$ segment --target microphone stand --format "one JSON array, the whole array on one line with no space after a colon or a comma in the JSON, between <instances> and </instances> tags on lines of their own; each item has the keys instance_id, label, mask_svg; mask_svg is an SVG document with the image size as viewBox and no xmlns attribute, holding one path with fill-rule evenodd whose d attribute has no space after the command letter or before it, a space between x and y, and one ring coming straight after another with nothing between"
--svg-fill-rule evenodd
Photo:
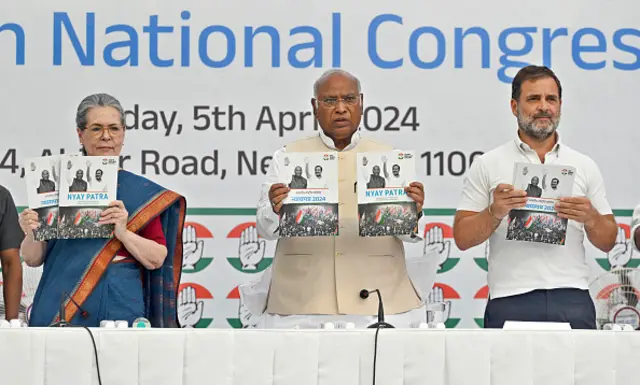
<instances>
[{"instance_id":1,"label":"microphone stand","mask_svg":"<svg viewBox=\"0 0 640 385\"><path fill-rule=\"evenodd\" d=\"M88 317L88 313L79 306L67 292L63 292L61 296L60 306L59 313L59 321L50 325L50 327L77 327L85 329L89 334L93 345L98 379L98 384L102 385L99 363L98 351L93 334L89 328L85 326L81 325L74 325L71 323L66 321L65 306L64 304L66 297L81 311L81 315L84 319Z\"/></svg>"},{"instance_id":2,"label":"microphone stand","mask_svg":"<svg viewBox=\"0 0 640 385\"><path fill-rule=\"evenodd\" d=\"M66 320L65 313L65 309L64 302L65 298L65 294L64 292L61 296L60 306L59 313L59 321L49 326L52 327L69 327L70 325Z\"/></svg>"},{"instance_id":3,"label":"microphone stand","mask_svg":"<svg viewBox=\"0 0 640 385\"><path fill-rule=\"evenodd\" d=\"M368 326L368 328L376 329L374 343L373 371L372 378L373 376L373 385L376 385L377 350L378 340L378 334L380 329L387 328L395 328L390 324L384 321L384 313L381 294L379 289L372 290L362 289L360 292L360 297L363 299L367 299L372 292L377 293L378 297L378 316L377 314L378 321Z\"/></svg>"},{"instance_id":4,"label":"microphone stand","mask_svg":"<svg viewBox=\"0 0 640 385\"><path fill-rule=\"evenodd\" d=\"M368 298L370 293L375 292L378 296L378 313L377 317L379 321L368 326L368 328L378 329L379 328L394 328L394 326L386 322L385 322L383 306L381 295L380 291L377 289L369 291L370 290L363 289L360 293L360 297L364 299Z\"/></svg>"}]
</instances>

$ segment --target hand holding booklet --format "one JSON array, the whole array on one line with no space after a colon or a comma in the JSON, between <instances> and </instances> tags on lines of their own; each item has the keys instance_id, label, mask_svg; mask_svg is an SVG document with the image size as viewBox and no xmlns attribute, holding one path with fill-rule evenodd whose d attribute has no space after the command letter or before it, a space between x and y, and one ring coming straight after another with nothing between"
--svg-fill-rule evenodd
<instances>
[{"instance_id":1,"label":"hand holding booklet","mask_svg":"<svg viewBox=\"0 0 640 385\"><path fill-rule=\"evenodd\" d=\"M523 190L527 192L527 202L524 208L510 210L506 240L534 242L559 245L565 245L568 219L559 217L554 206L560 197L572 197L575 174L575 167L547 164L514 163L514 188Z\"/></svg>"},{"instance_id":2,"label":"hand holding booklet","mask_svg":"<svg viewBox=\"0 0 640 385\"><path fill-rule=\"evenodd\" d=\"M357 184L359 227L359 232L362 237L381 236L410 235L417 227L418 217L416 203L406 194L404 189L415 180L415 155L413 151L405 151L396 150L388 152L357 153L358 180Z\"/></svg>"},{"instance_id":3,"label":"hand holding booklet","mask_svg":"<svg viewBox=\"0 0 640 385\"><path fill-rule=\"evenodd\" d=\"M47 156L49 157L30 158L26 159L24 167L28 201L28 206L38 214L39 222L39 227L33 231L35 241L42 241L56 239L58 235L58 215L59 217L58 204L59 196L60 156Z\"/></svg>"},{"instance_id":4,"label":"hand holding booklet","mask_svg":"<svg viewBox=\"0 0 640 385\"><path fill-rule=\"evenodd\" d=\"M336 152L318 152L316 153L283 153L278 160L279 168L278 178L280 183L286 184L290 189L288 196L283 202L279 219L280 237L304 237L333 236L338 235L338 179L337 156Z\"/></svg>"},{"instance_id":5,"label":"hand holding booklet","mask_svg":"<svg viewBox=\"0 0 640 385\"><path fill-rule=\"evenodd\" d=\"M35 240L91 238L111 238L114 228L113 224L102 225L98 223L101 214L116 197L118 168L119 160L117 156L81 156L73 154L28 159L25 166L29 207L39 213L40 227L34 231Z\"/></svg>"}]
</instances>

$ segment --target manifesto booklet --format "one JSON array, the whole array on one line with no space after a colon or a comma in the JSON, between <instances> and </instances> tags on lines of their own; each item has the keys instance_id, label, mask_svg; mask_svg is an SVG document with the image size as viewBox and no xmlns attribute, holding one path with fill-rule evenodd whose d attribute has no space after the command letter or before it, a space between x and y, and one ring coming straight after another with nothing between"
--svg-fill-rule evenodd
<instances>
[{"instance_id":1,"label":"manifesto booklet","mask_svg":"<svg viewBox=\"0 0 640 385\"><path fill-rule=\"evenodd\" d=\"M114 224L103 225L98 224L101 214L111 202L116 200L118 165L119 160L117 156L84 156L62 155L60 165L60 182L58 238L63 239L90 238L110 238L114 229Z\"/></svg>"},{"instance_id":2,"label":"manifesto booklet","mask_svg":"<svg viewBox=\"0 0 640 385\"><path fill-rule=\"evenodd\" d=\"M575 168L570 166L526 163L514 163L514 188L527 191L527 202L524 208L510 210L508 221L507 240L545 243L549 244L564 245L565 241L568 219L558 217L555 206L559 198L572 196L575 174Z\"/></svg>"},{"instance_id":3,"label":"manifesto booklet","mask_svg":"<svg viewBox=\"0 0 640 385\"><path fill-rule=\"evenodd\" d=\"M336 151L335 152L282 153L277 160L279 165L278 178L279 182L287 185L290 189L288 196L283 202L279 220L280 237L304 237L333 236L338 235L338 161Z\"/></svg>"},{"instance_id":4,"label":"manifesto booklet","mask_svg":"<svg viewBox=\"0 0 640 385\"><path fill-rule=\"evenodd\" d=\"M39 218L39 227L33 231L35 241L42 241L56 239L58 235L57 224L58 226L58 210L60 163L60 156L57 155L43 157L31 158L26 159L24 166L25 172L25 178L28 202L28 207L36 212Z\"/></svg>"},{"instance_id":5,"label":"manifesto booklet","mask_svg":"<svg viewBox=\"0 0 640 385\"><path fill-rule=\"evenodd\" d=\"M359 233L362 237L406 235L410 234L416 229L418 220L416 203L405 193L405 189L415 178L415 155L413 151L405 151L396 150L388 152L357 153L357 164L358 178L357 182Z\"/></svg>"}]
</instances>

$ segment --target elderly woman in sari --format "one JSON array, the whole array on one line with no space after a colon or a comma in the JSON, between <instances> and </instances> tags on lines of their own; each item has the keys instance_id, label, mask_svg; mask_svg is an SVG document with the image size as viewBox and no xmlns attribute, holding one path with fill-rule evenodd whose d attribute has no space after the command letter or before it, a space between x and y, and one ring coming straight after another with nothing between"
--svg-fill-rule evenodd
<instances>
[{"instance_id":1,"label":"elderly woman in sari","mask_svg":"<svg viewBox=\"0 0 640 385\"><path fill-rule=\"evenodd\" d=\"M38 214L32 210L24 210L20 215L20 224L26 236L21 245L21 255L29 266L43 265L43 274L34 298L29 324L33 326L47 326L62 321L85 326L98 326L102 320L126 320L131 324L138 317L147 318L153 327L178 327L176 296L182 267L182 231L187 203L183 197L131 172L118 170L117 200L101 213L100 224L114 224L115 230L110 239L61 239L39 242L34 241L32 229L38 227ZM125 120L123 108L118 100L106 93L87 96L78 106L76 118L77 132L84 156L119 156L125 139ZM64 315L59 313L64 300Z\"/></svg>"}]
</instances>

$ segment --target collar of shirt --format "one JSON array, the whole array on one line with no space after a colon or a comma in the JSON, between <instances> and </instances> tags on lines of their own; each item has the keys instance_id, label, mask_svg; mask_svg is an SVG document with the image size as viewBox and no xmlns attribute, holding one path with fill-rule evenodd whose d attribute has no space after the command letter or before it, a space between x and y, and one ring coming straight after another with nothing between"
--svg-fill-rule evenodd
<instances>
[{"instance_id":1,"label":"collar of shirt","mask_svg":"<svg viewBox=\"0 0 640 385\"><path fill-rule=\"evenodd\" d=\"M347 151L357 146L359 142L361 137L358 129L352 136L350 144L342 150L336 148L333 140L329 137L321 130L319 131L319 135L324 144L329 148L335 151Z\"/></svg>"},{"instance_id":2,"label":"collar of shirt","mask_svg":"<svg viewBox=\"0 0 640 385\"><path fill-rule=\"evenodd\" d=\"M518 150L526 154L528 153L532 154L536 154L535 150L531 149L531 147L527 144L521 140L520 136L517 133L514 142ZM556 142L553 148L546 154L554 154L557 158L559 150L562 145L560 136L558 132L555 132L556 138Z\"/></svg>"}]
</instances>

